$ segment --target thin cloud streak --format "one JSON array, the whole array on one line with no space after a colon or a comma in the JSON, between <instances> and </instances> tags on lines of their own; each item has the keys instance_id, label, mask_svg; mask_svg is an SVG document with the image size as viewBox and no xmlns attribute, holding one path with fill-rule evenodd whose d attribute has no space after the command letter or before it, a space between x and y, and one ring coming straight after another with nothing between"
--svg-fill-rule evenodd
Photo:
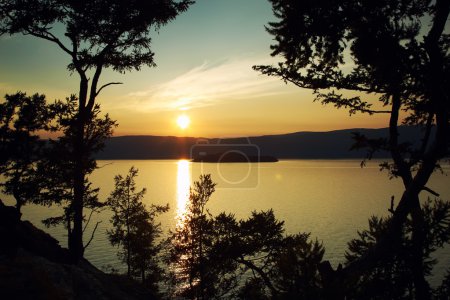
<instances>
[{"instance_id":1,"label":"thin cloud streak","mask_svg":"<svg viewBox=\"0 0 450 300\"><path fill-rule=\"evenodd\" d=\"M279 94L284 90L279 88L285 84L277 78L269 77L258 73L250 68L254 65L265 64L269 64L272 62L265 60L237 59L235 60L228 60L214 64L206 62L173 79L153 87L147 90L132 92L127 95L127 104L128 108L134 104L138 110L160 111L163 110L183 110L214 105L223 101L264 97L265 96Z\"/></svg>"}]
</instances>

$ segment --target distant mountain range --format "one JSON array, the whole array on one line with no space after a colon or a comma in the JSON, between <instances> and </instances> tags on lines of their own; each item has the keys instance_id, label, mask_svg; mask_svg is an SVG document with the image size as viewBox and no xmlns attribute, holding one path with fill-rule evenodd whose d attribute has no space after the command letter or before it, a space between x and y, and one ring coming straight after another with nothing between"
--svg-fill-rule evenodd
<instances>
[{"instance_id":1,"label":"distant mountain range","mask_svg":"<svg viewBox=\"0 0 450 300\"><path fill-rule=\"evenodd\" d=\"M191 154L200 151L209 153L215 149L231 149L256 151L261 155L271 156L281 159L329 159L362 158L366 155L365 150L349 151L353 143L352 133L358 132L370 138L388 137L388 128L374 129L368 129L356 128L323 132L300 132L277 135L269 135L244 138L227 138L223 139L167 136L124 136L112 137L107 140L105 149L95 157L99 159L170 159L191 158ZM420 141L421 133L419 128L403 126L399 128L400 140L416 143ZM389 153L377 153L375 157L389 157Z\"/></svg>"}]
</instances>

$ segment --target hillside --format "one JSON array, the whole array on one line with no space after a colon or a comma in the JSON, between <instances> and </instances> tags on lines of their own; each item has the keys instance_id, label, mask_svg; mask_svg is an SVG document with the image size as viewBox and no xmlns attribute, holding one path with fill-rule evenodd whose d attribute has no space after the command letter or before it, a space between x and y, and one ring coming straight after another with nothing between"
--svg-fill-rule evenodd
<instances>
[{"instance_id":1,"label":"hillside","mask_svg":"<svg viewBox=\"0 0 450 300\"><path fill-rule=\"evenodd\" d=\"M371 138L387 137L388 128L380 129L350 129L322 132L298 132L289 134L260 136L244 138L210 139L190 137L158 136L123 136L110 138L106 143L105 149L95 157L99 159L168 159L191 158L191 152L201 147L206 150L216 148L218 143L222 145L235 145L230 148L245 149L253 147L259 150L260 155L274 156L279 159L330 159L361 158L365 156L365 150L349 151L353 143L352 132L359 132ZM416 143L420 141L420 129L416 127L399 127L400 141L408 141ZM388 153L377 153L375 157L389 157Z\"/></svg>"},{"instance_id":2,"label":"hillside","mask_svg":"<svg viewBox=\"0 0 450 300\"><path fill-rule=\"evenodd\" d=\"M0 234L1 238L0 247L0 299L44 300L48 299L99 300L120 300L157 299L157 297L141 285L123 276L104 273L82 258L76 265L71 262L68 250L59 246L58 241L45 232L36 228L29 222L20 220L15 208L3 204L0 199Z\"/></svg>"}]
</instances>

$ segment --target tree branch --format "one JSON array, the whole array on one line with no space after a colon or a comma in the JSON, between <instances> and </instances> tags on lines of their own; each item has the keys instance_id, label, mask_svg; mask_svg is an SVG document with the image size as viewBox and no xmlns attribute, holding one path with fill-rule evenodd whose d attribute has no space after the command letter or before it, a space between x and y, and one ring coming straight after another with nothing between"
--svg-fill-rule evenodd
<instances>
[{"instance_id":1,"label":"tree branch","mask_svg":"<svg viewBox=\"0 0 450 300\"><path fill-rule=\"evenodd\" d=\"M425 191L426 191L435 196L438 197L440 196L440 194L425 186L421 189Z\"/></svg>"},{"instance_id":2,"label":"tree branch","mask_svg":"<svg viewBox=\"0 0 450 300\"><path fill-rule=\"evenodd\" d=\"M58 38L51 33L46 31L45 34L35 32L29 29L27 29L26 32L31 35L36 37L44 39L52 42L56 44L65 52L72 56L75 54L69 50Z\"/></svg>"},{"instance_id":3,"label":"tree branch","mask_svg":"<svg viewBox=\"0 0 450 300\"><path fill-rule=\"evenodd\" d=\"M86 223L82 231L84 233L91 220L91 218L95 210L96 209L91 209L88 219L86 222Z\"/></svg>"},{"instance_id":4,"label":"tree branch","mask_svg":"<svg viewBox=\"0 0 450 300\"><path fill-rule=\"evenodd\" d=\"M276 289L275 288L267 275L263 270L251 262L241 258L240 259L236 259L237 262L242 264L246 266L260 275L263 280L268 288L271 290L273 296L278 294L278 290Z\"/></svg>"},{"instance_id":5,"label":"tree branch","mask_svg":"<svg viewBox=\"0 0 450 300\"><path fill-rule=\"evenodd\" d=\"M95 95L96 98L100 93L101 91L102 90L108 86L112 85L116 85L123 84L122 82L112 82L105 84L99 88Z\"/></svg>"},{"instance_id":6,"label":"tree branch","mask_svg":"<svg viewBox=\"0 0 450 300\"><path fill-rule=\"evenodd\" d=\"M392 96L392 107L391 116L389 122L389 144L390 152L398 171L399 175L402 179L405 188L407 188L409 184L412 180L412 176L411 171L408 167L398 148L398 125L399 113L401 106L401 101L400 96L398 92L394 92Z\"/></svg>"},{"instance_id":7,"label":"tree branch","mask_svg":"<svg viewBox=\"0 0 450 300\"><path fill-rule=\"evenodd\" d=\"M83 249L85 250L90 244L92 241L94 237L94 235L96 231L98 226L102 221L98 221L95 226L93 230L90 238L86 245L85 245Z\"/></svg>"},{"instance_id":8,"label":"tree branch","mask_svg":"<svg viewBox=\"0 0 450 300\"><path fill-rule=\"evenodd\" d=\"M321 84L321 85L309 83L309 84L302 82L302 78L295 78L294 74L290 73L283 68L276 68L272 66L264 66L261 65L257 66L252 66L253 70L260 72L265 75L272 76L276 76L281 78L285 83L289 82L299 87L304 88L315 90L318 89L327 89L331 87L334 87L338 89L351 90L360 92L371 93L377 93L381 94L387 92L383 89L378 89L373 87L369 88L362 87L356 84L352 85L344 82L339 82L335 80L330 84Z\"/></svg>"},{"instance_id":9,"label":"tree branch","mask_svg":"<svg viewBox=\"0 0 450 300\"><path fill-rule=\"evenodd\" d=\"M428 145L431 132L432 122L434 117L434 113L430 113L427 119L427 120L424 137L423 136L420 152L420 156L423 156L427 148L427 144Z\"/></svg>"},{"instance_id":10,"label":"tree branch","mask_svg":"<svg viewBox=\"0 0 450 300\"><path fill-rule=\"evenodd\" d=\"M100 77L102 71L103 65L103 63L97 63L96 65L96 69L92 80L89 98L87 106L88 111L92 111L93 108L95 103L95 99L97 94L97 87L98 81Z\"/></svg>"},{"instance_id":11,"label":"tree branch","mask_svg":"<svg viewBox=\"0 0 450 300\"><path fill-rule=\"evenodd\" d=\"M436 13L432 27L429 32L425 39L426 44L436 44L443 33L450 9L450 1L446 0L437 0L435 5L435 9Z\"/></svg>"}]
</instances>

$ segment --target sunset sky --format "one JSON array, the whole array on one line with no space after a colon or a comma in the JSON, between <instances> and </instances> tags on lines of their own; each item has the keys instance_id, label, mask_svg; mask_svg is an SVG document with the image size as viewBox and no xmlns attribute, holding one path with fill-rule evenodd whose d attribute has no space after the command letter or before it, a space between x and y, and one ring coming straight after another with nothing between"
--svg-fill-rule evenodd
<instances>
[{"instance_id":1,"label":"sunset sky","mask_svg":"<svg viewBox=\"0 0 450 300\"><path fill-rule=\"evenodd\" d=\"M273 43L271 36L265 32L264 25L274 19L269 2L259 0L200 0L185 13L153 36L153 47L157 68L144 67L141 71L118 74L109 70L103 73L102 82L121 81L123 85L111 86L97 98L103 110L120 124L114 135L163 135L216 137L247 136L286 133L300 131L322 131L355 127L378 128L387 126L386 116L374 116L358 115L349 117L347 112L313 103L311 92L286 84L280 80L262 75L252 70L253 65L274 63L277 58L271 58L269 46ZM70 58L51 43L28 36L0 36L0 94L24 91L30 94L37 92L46 94L49 100L65 97L77 92L78 78L76 74L70 75L66 68ZM184 130L176 124L181 114L190 118L189 124Z\"/></svg>"}]
</instances>

